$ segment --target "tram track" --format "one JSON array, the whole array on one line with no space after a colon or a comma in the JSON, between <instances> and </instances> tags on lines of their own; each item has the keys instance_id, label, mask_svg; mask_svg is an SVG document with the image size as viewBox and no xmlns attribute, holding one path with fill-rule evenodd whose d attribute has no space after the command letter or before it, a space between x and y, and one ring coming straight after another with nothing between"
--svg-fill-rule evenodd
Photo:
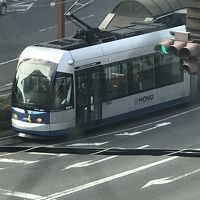
<instances>
[{"instance_id":1,"label":"tram track","mask_svg":"<svg viewBox=\"0 0 200 200\"><path fill-rule=\"evenodd\" d=\"M83 134L74 134L59 138L53 138L46 140L38 140L34 139L21 138L15 135L11 135L0 137L0 152L12 152L13 154L21 152L29 152L29 150L40 151L51 153L58 153L81 154L81 150L86 154L98 154L98 152L105 152L114 153L114 148L117 153L120 150L122 154L127 154L128 149L121 150L120 147L106 147L110 150L106 150L105 148L95 148L91 147L87 148L82 148L81 146L72 148L68 146L74 143L83 142L83 141L91 143L90 140L99 138L100 139L103 137L112 135L118 133L122 132L135 130L135 129L152 125L163 122L163 121L175 118L196 111L200 109L199 105L188 109L181 110L181 112L176 112L169 116L162 118L160 118L150 122L128 127L129 128L121 128L116 130L110 131L104 129L96 131L99 133L92 134L91 131ZM167 153L172 153L179 150L172 149ZM151 149L150 148L150 152L157 152ZM133 153L134 148L129 150ZM136 153L140 151L138 151L138 149ZM157 150L158 153L158 149Z\"/></svg>"},{"instance_id":2,"label":"tram track","mask_svg":"<svg viewBox=\"0 0 200 200\"><path fill-rule=\"evenodd\" d=\"M22 145L24 146L24 144L28 144L28 142L17 140L19 141L16 141L4 140L2 145L0 141L0 147L7 147L5 146L16 147Z\"/></svg>"},{"instance_id":3,"label":"tram track","mask_svg":"<svg viewBox=\"0 0 200 200\"><path fill-rule=\"evenodd\" d=\"M0 146L16 146L30 143L29 141L25 141L24 139L17 137L19 136L14 135L10 135L8 136L0 137Z\"/></svg>"},{"instance_id":4,"label":"tram track","mask_svg":"<svg viewBox=\"0 0 200 200\"><path fill-rule=\"evenodd\" d=\"M0 141L1 141L12 138L17 137L15 135L12 135L8 136L0 137Z\"/></svg>"},{"instance_id":5,"label":"tram track","mask_svg":"<svg viewBox=\"0 0 200 200\"><path fill-rule=\"evenodd\" d=\"M5 155L12 155L25 152L30 153L34 152L41 153L62 154L68 155L69 154L90 155L122 155L120 156L127 155L141 155L146 156L144 155L151 156L169 156L190 157L200 157L200 149L189 148L183 149L159 149L149 148L145 149L131 148L111 148L107 149L101 148L79 148L59 147L54 147L34 146L36 147L28 146L0 146L0 152L8 153L0 155L0 157L4 156Z\"/></svg>"}]
</instances>

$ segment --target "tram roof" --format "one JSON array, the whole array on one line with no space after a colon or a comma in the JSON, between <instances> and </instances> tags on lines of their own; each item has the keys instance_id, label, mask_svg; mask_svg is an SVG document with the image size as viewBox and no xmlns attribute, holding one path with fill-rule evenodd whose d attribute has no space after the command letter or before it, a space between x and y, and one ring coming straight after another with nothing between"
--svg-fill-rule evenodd
<instances>
[{"instance_id":1,"label":"tram roof","mask_svg":"<svg viewBox=\"0 0 200 200\"><path fill-rule=\"evenodd\" d=\"M104 43L124 38L131 37L155 31L162 30L168 28L179 26L185 24L186 16L186 11L182 13L179 13L180 10L186 8L186 0L125 0L118 4L107 16L103 21L99 28L92 28L87 30L83 30L77 31L74 37L60 39L48 42L38 44L35 46L54 48L65 50L72 50L90 46L97 44Z\"/></svg>"}]
</instances>

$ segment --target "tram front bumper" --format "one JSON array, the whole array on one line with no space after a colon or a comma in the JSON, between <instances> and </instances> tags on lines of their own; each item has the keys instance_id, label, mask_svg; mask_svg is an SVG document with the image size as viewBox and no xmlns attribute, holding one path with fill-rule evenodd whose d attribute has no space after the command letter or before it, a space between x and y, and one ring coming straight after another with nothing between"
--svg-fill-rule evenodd
<instances>
[{"instance_id":1,"label":"tram front bumper","mask_svg":"<svg viewBox=\"0 0 200 200\"><path fill-rule=\"evenodd\" d=\"M50 135L50 124L45 124L35 123L25 122L20 120L12 119L12 127L15 132L27 134L42 135Z\"/></svg>"}]
</instances>

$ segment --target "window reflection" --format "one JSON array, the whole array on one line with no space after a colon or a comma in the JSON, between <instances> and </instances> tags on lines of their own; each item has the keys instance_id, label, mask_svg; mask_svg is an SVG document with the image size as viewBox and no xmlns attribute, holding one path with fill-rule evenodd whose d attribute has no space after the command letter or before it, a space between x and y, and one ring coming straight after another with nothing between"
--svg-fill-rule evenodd
<instances>
[{"instance_id":1,"label":"window reflection","mask_svg":"<svg viewBox=\"0 0 200 200\"><path fill-rule=\"evenodd\" d=\"M103 96L105 101L107 101L134 94L165 86L183 81L183 70L180 63L179 58L173 55L166 55L164 56L160 54L153 54L126 60L104 66L103 76L103 80L105 91Z\"/></svg>"},{"instance_id":2,"label":"window reflection","mask_svg":"<svg viewBox=\"0 0 200 200\"><path fill-rule=\"evenodd\" d=\"M48 99L50 83L51 83L53 74L56 67L56 64L42 60L33 59L29 59L27 60L23 60L20 64L17 71L16 78L14 83L12 99L13 99L13 105L17 106L22 107L22 108L27 107L31 109L47 109L48 103Z\"/></svg>"},{"instance_id":3,"label":"window reflection","mask_svg":"<svg viewBox=\"0 0 200 200\"><path fill-rule=\"evenodd\" d=\"M53 109L60 110L65 109L69 109L74 107L73 96L73 86L72 75L68 74L58 73L57 74L55 81L55 86L53 90L54 92L54 102Z\"/></svg>"}]
</instances>

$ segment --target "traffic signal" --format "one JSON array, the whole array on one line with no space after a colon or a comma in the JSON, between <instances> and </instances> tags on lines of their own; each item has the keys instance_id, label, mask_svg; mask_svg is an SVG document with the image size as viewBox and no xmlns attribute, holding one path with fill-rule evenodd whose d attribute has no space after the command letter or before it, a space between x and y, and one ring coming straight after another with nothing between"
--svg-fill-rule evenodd
<instances>
[{"instance_id":1,"label":"traffic signal","mask_svg":"<svg viewBox=\"0 0 200 200\"><path fill-rule=\"evenodd\" d=\"M174 42L174 41L170 39L166 39L166 40L161 41L161 43L157 44L154 49L156 50L154 51L159 51L162 53L160 54L167 55L168 53L168 48L175 43Z\"/></svg>"},{"instance_id":2,"label":"traffic signal","mask_svg":"<svg viewBox=\"0 0 200 200\"><path fill-rule=\"evenodd\" d=\"M174 54L178 56L179 56L180 50L188 44L184 41L175 40L171 39L167 39L169 40L163 40L163 41L154 47L155 51L159 51L162 53L160 54L166 55L170 53Z\"/></svg>"},{"instance_id":3,"label":"traffic signal","mask_svg":"<svg viewBox=\"0 0 200 200\"><path fill-rule=\"evenodd\" d=\"M154 47L155 51L160 51L162 55L173 54L181 58L180 59L180 60L184 69L190 74L196 75L200 75L200 45L197 43L192 42L187 40L189 38L184 38L184 40L174 38L172 39L163 40L163 41ZM181 36L185 36L181 33L177 33L180 34Z\"/></svg>"},{"instance_id":4,"label":"traffic signal","mask_svg":"<svg viewBox=\"0 0 200 200\"><path fill-rule=\"evenodd\" d=\"M187 45L183 48L180 50L180 58L183 60L187 60L191 57L198 56L199 52L199 44L197 43L187 42Z\"/></svg>"},{"instance_id":5,"label":"traffic signal","mask_svg":"<svg viewBox=\"0 0 200 200\"><path fill-rule=\"evenodd\" d=\"M180 51L188 44L186 42L182 41L175 40L173 44L174 45L172 45L168 48L168 52L177 56L180 56Z\"/></svg>"},{"instance_id":6,"label":"traffic signal","mask_svg":"<svg viewBox=\"0 0 200 200\"><path fill-rule=\"evenodd\" d=\"M194 75L200 75L200 59L197 57L195 57L191 59L186 61L185 62L184 60L182 65L185 71L186 70L189 74Z\"/></svg>"},{"instance_id":7,"label":"traffic signal","mask_svg":"<svg viewBox=\"0 0 200 200\"><path fill-rule=\"evenodd\" d=\"M200 51L199 44L197 43L188 42L186 46L185 47L181 49L180 54L180 58L182 62L182 65L187 72L194 75L199 75L200 73Z\"/></svg>"}]
</instances>

